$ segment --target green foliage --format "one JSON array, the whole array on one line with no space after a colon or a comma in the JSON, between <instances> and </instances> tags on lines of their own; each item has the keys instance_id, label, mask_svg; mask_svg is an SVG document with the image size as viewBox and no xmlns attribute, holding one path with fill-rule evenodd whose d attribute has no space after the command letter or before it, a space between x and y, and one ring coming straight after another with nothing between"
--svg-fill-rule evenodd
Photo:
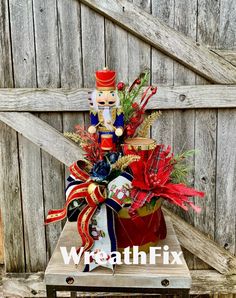
<instances>
[{"instance_id":1,"label":"green foliage","mask_svg":"<svg viewBox=\"0 0 236 298\"><path fill-rule=\"evenodd\" d=\"M192 169L192 166L189 166L187 163L188 159L192 157L193 157L196 152L196 150L188 150L174 156L172 161L174 165L174 168L171 175L171 182L174 183L179 184L177 183L189 184L187 178Z\"/></svg>"},{"instance_id":2,"label":"green foliage","mask_svg":"<svg viewBox=\"0 0 236 298\"><path fill-rule=\"evenodd\" d=\"M149 78L149 70L146 70L144 73L140 74L139 78L138 78L134 81L130 87L126 85L123 90L119 91L118 92L122 108L123 108L125 124L127 124L130 118L134 111L134 109L132 106L133 104L137 99L140 94L142 87L143 87L148 84ZM140 80L140 84L135 83L139 80Z\"/></svg>"}]
</instances>

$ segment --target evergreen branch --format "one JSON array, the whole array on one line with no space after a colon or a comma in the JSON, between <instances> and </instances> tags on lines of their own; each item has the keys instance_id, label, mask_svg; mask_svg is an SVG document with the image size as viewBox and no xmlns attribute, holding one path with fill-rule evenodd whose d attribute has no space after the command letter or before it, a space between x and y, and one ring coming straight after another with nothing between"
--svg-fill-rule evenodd
<instances>
[{"instance_id":1,"label":"evergreen branch","mask_svg":"<svg viewBox=\"0 0 236 298\"><path fill-rule=\"evenodd\" d=\"M172 162L174 165L173 170L171 174L171 181L174 183L181 183L188 184L188 179L186 178L190 175L189 174L193 168L192 166L187 165L187 161L186 160L192 157L197 151L194 149L190 150L188 150L181 153L177 154L173 157Z\"/></svg>"}]
</instances>

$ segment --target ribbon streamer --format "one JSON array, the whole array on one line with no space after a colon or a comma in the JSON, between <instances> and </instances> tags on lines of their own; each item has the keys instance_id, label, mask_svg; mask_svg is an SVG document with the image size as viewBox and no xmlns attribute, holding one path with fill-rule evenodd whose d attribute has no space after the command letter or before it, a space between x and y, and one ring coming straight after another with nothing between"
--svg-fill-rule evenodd
<instances>
[{"instance_id":1,"label":"ribbon streamer","mask_svg":"<svg viewBox=\"0 0 236 298\"><path fill-rule=\"evenodd\" d=\"M83 252L90 250L93 246L95 241L90 232L90 227L91 221L98 208L103 204L112 211L107 210L107 214L110 216L109 222L107 222L109 234L109 237L112 242L111 246L113 251L116 250L116 240L114 241L115 236L114 227L114 218L111 219L113 211L118 213L122 207L124 198L118 198L118 196L108 197L107 196L106 186L93 182L90 178L87 168L87 163L83 160L79 160L70 167L70 172L71 174L68 180L70 181L66 191L66 202L63 208L58 210L50 210L44 224L47 224L65 219L67 216L67 211L70 204L72 202L75 200L85 200L85 206L79 214L77 220L77 226L78 232L81 237L82 241ZM84 269L88 268L88 266Z\"/></svg>"}]
</instances>

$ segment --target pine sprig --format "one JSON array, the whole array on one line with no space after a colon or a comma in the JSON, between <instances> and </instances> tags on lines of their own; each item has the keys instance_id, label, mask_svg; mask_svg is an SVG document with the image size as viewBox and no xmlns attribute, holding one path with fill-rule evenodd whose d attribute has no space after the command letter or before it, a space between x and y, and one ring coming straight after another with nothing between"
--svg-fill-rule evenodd
<instances>
[{"instance_id":1,"label":"pine sprig","mask_svg":"<svg viewBox=\"0 0 236 298\"><path fill-rule=\"evenodd\" d=\"M191 158L197 151L193 149L194 150L188 150L181 153L177 154L173 157L172 162L174 165L173 172L172 170L171 177L171 182L174 183L178 184L181 183L188 184L188 180L187 178L193 167L188 165L187 164L187 159Z\"/></svg>"},{"instance_id":2,"label":"pine sprig","mask_svg":"<svg viewBox=\"0 0 236 298\"><path fill-rule=\"evenodd\" d=\"M140 156L136 155L127 155L125 156L124 156L118 159L118 161L112 165L113 170L114 169L117 169L122 171L127 167L133 162L138 161L140 158Z\"/></svg>"},{"instance_id":3,"label":"pine sprig","mask_svg":"<svg viewBox=\"0 0 236 298\"><path fill-rule=\"evenodd\" d=\"M162 113L159 111L155 112L154 112L149 115L143 122L138 132L138 136L143 138L148 137L148 133L150 129L150 128L156 120L160 117Z\"/></svg>"}]
</instances>

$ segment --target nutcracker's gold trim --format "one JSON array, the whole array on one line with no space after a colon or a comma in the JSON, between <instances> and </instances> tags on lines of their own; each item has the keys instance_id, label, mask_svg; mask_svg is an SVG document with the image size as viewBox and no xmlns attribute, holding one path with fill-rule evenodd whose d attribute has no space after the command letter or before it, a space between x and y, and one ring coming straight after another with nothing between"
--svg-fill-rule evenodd
<instances>
[{"instance_id":1,"label":"nutcracker's gold trim","mask_svg":"<svg viewBox=\"0 0 236 298\"><path fill-rule=\"evenodd\" d=\"M100 137L106 139L107 137L108 139L113 137L113 135L111 134L104 134Z\"/></svg>"},{"instance_id":2,"label":"nutcracker's gold trim","mask_svg":"<svg viewBox=\"0 0 236 298\"><path fill-rule=\"evenodd\" d=\"M100 132L109 132L112 130L105 128L107 127L99 127L98 130Z\"/></svg>"},{"instance_id":3,"label":"nutcracker's gold trim","mask_svg":"<svg viewBox=\"0 0 236 298\"><path fill-rule=\"evenodd\" d=\"M118 116L123 113L123 109L124 108L120 107L118 108L117 109L117 114Z\"/></svg>"},{"instance_id":4,"label":"nutcracker's gold trim","mask_svg":"<svg viewBox=\"0 0 236 298\"><path fill-rule=\"evenodd\" d=\"M114 92L116 88L114 86L112 87L96 87L96 90L101 91L113 91L114 89Z\"/></svg>"},{"instance_id":5,"label":"nutcracker's gold trim","mask_svg":"<svg viewBox=\"0 0 236 298\"><path fill-rule=\"evenodd\" d=\"M144 207L137 209L137 211L138 215L142 217L145 216L149 215L156 211L161 207L163 200L164 199L160 198L156 201L154 208L149 207L149 205L145 205ZM119 211L118 216L120 218L130 219L131 218L128 212L129 209L125 207Z\"/></svg>"},{"instance_id":6,"label":"nutcracker's gold trim","mask_svg":"<svg viewBox=\"0 0 236 298\"><path fill-rule=\"evenodd\" d=\"M121 145L123 146L125 145L128 146L129 151L130 150L134 149L137 150L151 150L155 149L156 145L156 141L153 139L144 138L140 137L136 137L138 138L126 139L124 142L126 143ZM149 141L149 143L146 142Z\"/></svg>"},{"instance_id":7,"label":"nutcracker's gold trim","mask_svg":"<svg viewBox=\"0 0 236 298\"><path fill-rule=\"evenodd\" d=\"M97 115L98 111L94 110L95 109L90 109L90 114L93 114L94 116Z\"/></svg>"}]
</instances>

